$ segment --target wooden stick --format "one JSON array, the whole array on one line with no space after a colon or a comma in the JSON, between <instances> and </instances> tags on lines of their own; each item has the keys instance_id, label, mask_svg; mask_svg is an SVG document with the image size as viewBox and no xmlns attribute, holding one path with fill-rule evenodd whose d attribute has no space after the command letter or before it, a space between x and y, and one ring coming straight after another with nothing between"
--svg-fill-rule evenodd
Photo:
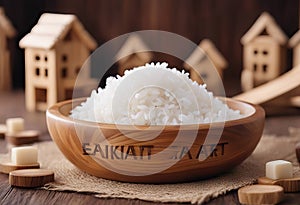
<instances>
[{"instance_id":1,"label":"wooden stick","mask_svg":"<svg viewBox=\"0 0 300 205\"><path fill-rule=\"evenodd\" d=\"M290 100L290 104L295 107L300 107L300 96L293 96L295 97L291 97Z\"/></svg>"},{"instance_id":2,"label":"wooden stick","mask_svg":"<svg viewBox=\"0 0 300 205\"><path fill-rule=\"evenodd\" d=\"M290 91L299 86L300 86L300 82L299 78L300 74L300 65L298 65L288 72L281 76L271 81L242 94L235 96L234 99L245 101L255 104L261 104L265 102L269 101L286 93Z\"/></svg>"}]
</instances>

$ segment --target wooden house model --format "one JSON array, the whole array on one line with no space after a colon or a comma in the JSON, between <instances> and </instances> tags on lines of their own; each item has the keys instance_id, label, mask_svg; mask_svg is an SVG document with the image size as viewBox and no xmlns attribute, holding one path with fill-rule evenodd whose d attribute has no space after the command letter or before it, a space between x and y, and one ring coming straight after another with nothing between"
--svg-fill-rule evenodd
<instances>
[{"instance_id":1,"label":"wooden house model","mask_svg":"<svg viewBox=\"0 0 300 205\"><path fill-rule=\"evenodd\" d=\"M184 68L189 71L191 80L192 79L200 84L205 83L211 91L218 92L214 89L223 82L218 82L223 76L223 69L227 68L228 64L225 58L215 46L211 40L207 39L203 39L200 43L197 49L196 48L184 63ZM215 75L218 73L220 77ZM215 69L217 69L217 73L216 73Z\"/></svg>"},{"instance_id":2,"label":"wooden house model","mask_svg":"<svg viewBox=\"0 0 300 205\"><path fill-rule=\"evenodd\" d=\"M298 30L290 39L288 43L289 47L293 49L293 69L300 65L300 30ZM291 104L294 106L300 107L300 86L295 89L294 90L294 96L290 98Z\"/></svg>"},{"instance_id":3,"label":"wooden house model","mask_svg":"<svg viewBox=\"0 0 300 205\"><path fill-rule=\"evenodd\" d=\"M286 64L286 58L287 46L288 38L281 29L270 14L264 11L254 24L241 39L241 42L243 46L243 71L248 70L243 74L242 72L242 88L244 91L250 89L264 83L276 78L282 73L285 68ZM249 80L248 77L252 77L254 79Z\"/></svg>"},{"instance_id":4,"label":"wooden house model","mask_svg":"<svg viewBox=\"0 0 300 205\"><path fill-rule=\"evenodd\" d=\"M116 59L118 62L118 74L123 75L125 70L134 68L135 67L145 65L145 64L150 62L153 56L146 44L143 41L137 34L131 34L127 39L119 51L116 55Z\"/></svg>"},{"instance_id":5,"label":"wooden house model","mask_svg":"<svg viewBox=\"0 0 300 205\"><path fill-rule=\"evenodd\" d=\"M290 39L288 43L288 46L293 49L293 67L294 67L300 64L300 30L298 30Z\"/></svg>"},{"instance_id":6,"label":"wooden house model","mask_svg":"<svg viewBox=\"0 0 300 205\"><path fill-rule=\"evenodd\" d=\"M55 103L72 97L73 90L77 75L86 59L89 57L90 52L97 47L97 43L84 28L75 15L44 13L40 18L29 34L22 38L19 44L21 48L25 48L25 86L26 107L28 111L40 110L42 111L47 109L47 107ZM86 72L85 74L88 78L89 73Z\"/></svg>"},{"instance_id":7,"label":"wooden house model","mask_svg":"<svg viewBox=\"0 0 300 205\"><path fill-rule=\"evenodd\" d=\"M11 87L11 75L10 56L10 52L8 49L8 39L12 38L16 35L16 31L9 20L5 15L3 8L0 7L0 91L3 90L9 90Z\"/></svg>"}]
</instances>

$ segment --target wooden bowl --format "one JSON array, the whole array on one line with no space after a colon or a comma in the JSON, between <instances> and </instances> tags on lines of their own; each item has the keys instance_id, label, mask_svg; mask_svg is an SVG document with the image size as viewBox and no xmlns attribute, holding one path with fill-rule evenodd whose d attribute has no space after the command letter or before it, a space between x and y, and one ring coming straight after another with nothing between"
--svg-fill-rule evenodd
<instances>
[{"instance_id":1,"label":"wooden bowl","mask_svg":"<svg viewBox=\"0 0 300 205\"><path fill-rule=\"evenodd\" d=\"M240 110L244 117L240 119L228 121L224 123L217 123L194 125L170 126L153 126L149 127L145 126L140 126L134 127L130 126L90 122L72 119L68 116L73 105L74 107L86 99L76 99L58 103L47 110L47 122L50 135L66 158L80 169L92 175L108 179L127 182L150 183L172 183L196 180L215 176L231 169L242 162L253 152L261 137L264 125L265 112L260 106L230 99L224 99L230 108ZM154 132L155 137L151 137Z\"/></svg>"}]
</instances>

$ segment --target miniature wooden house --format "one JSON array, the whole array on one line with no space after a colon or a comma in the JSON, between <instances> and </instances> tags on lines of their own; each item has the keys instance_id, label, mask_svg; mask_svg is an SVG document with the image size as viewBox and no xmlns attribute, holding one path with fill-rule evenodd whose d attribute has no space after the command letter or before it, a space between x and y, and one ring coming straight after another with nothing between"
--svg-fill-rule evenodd
<instances>
[{"instance_id":1,"label":"miniature wooden house","mask_svg":"<svg viewBox=\"0 0 300 205\"><path fill-rule=\"evenodd\" d=\"M149 53L149 49L139 36L135 34L128 36L128 38L124 44L119 51L116 56L116 60L118 60L119 67L118 72L121 75L123 75L125 70L134 68L135 67L145 65L145 64L150 62L152 58L152 55L150 51Z\"/></svg>"},{"instance_id":2,"label":"miniature wooden house","mask_svg":"<svg viewBox=\"0 0 300 205\"><path fill-rule=\"evenodd\" d=\"M46 110L48 106L60 101L71 98L77 75L81 67L89 55L91 51L97 47L97 43L95 41L87 32L79 21L74 15L45 13L40 18L29 34L22 38L19 44L21 48L25 48L25 83L26 107L29 111L38 110ZM85 73L84 75L89 75L89 73Z\"/></svg>"},{"instance_id":3,"label":"miniature wooden house","mask_svg":"<svg viewBox=\"0 0 300 205\"><path fill-rule=\"evenodd\" d=\"M244 91L247 90L276 78L282 73L286 65L286 55L287 49L286 47L288 39L287 37L277 24L273 18L268 13L264 12L256 21L246 34L241 38L241 42L243 46L243 69L247 70L247 76L251 76L253 77L251 85L249 87L249 81L244 83L242 77L242 88ZM250 71L253 74L248 75Z\"/></svg>"},{"instance_id":4,"label":"miniature wooden house","mask_svg":"<svg viewBox=\"0 0 300 205\"><path fill-rule=\"evenodd\" d=\"M290 48L293 48L293 67L294 67L300 64L300 30L298 30L290 39L288 43L288 44Z\"/></svg>"},{"instance_id":5,"label":"miniature wooden house","mask_svg":"<svg viewBox=\"0 0 300 205\"><path fill-rule=\"evenodd\" d=\"M3 90L9 90L11 87L11 76L10 57L10 53L8 49L8 39L13 38L16 34L16 32L14 28L9 20L5 15L3 8L0 7L0 91Z\"/></svg>"},{"instance_id":6,"label":"miniature wooden house","mask_svg":"<svg viewBox=\"0 0 300 205\"><path fill-rule=\"evenodd\" d=\"M293 69L298 66L300 65L300 30L298 30L290 39L288 43L289 47L293 49ZM298 88L294 89L294 93L293 94L294 96L290 98L291 104L294 106L300 107L300 87L296 87Z\"/></svg>"},{"instance_id":7,"label":"miniature wooden house","mask_svg":"<svg viewBox=\"0 0 300 205\"><path fill-rule=\"evenodd\" d=\"M207 84L208 88L213 91L215 86L223 82L216 82L223 78L223 71L227 66L228 64L226 60L220 52L215 46L211 40L207 39L203 39L198 46L201 49L195 49L194 51L188 58L184 64L184 68L189 71L191 79L201 84L203 83ZM216 68L220 78L216 76L216 71L213 69Z\"/></svg>"}]
</instances>

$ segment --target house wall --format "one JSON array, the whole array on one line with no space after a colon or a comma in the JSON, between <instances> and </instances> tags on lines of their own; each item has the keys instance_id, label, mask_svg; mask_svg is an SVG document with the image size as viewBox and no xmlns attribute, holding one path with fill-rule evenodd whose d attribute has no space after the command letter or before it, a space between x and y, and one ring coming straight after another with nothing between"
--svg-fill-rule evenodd
<instances>
[{"instance_id":1,"label":"house wall","mask_svg":"<svg viewBox=\"0 0 300 205\"><path fill-rule=\"evenodd\" d=\"M248 69L248 70L253 72L254 81L254 85L256 86L273 79L280 75L283 67L285 67L285 63L282 50L284 49L270 36L262 35L264 36L259 36L255 38L255 39L244 46L244 69Z\"/></svg>"},{"instance_id":2,"label":"house wall","mask_svg":"<svg viewBox=\"0 0 300 205\"><path fill-rule=\"evenodd\" d=\"M220 75L221 70L215 67L215 66L209 58L203 58L199 63L198 65L193 68L189 68L190 75L191 79L199 83L200 84L204 83L207 85L207 89L217 95L223 95L223 90L220 83L220 79L222 76ZM216 73L220 74L219 75L220 76L216 76Z\"/></svg>"},{"instance_id":3,"label":"house wall","mask_svg":"<svg viewBox=\"0 0 300 205\"><path fill-rule=\"evenodd\" d=\"M77 36L72 33L72 30L71 33L67 40L62 40L58 42L56 48L55 46L57 59L56 64L57 69L58 89L59 87L58 96L58 101L60 101L72 98L72 93L76 80L78 74L82 66L88 57L90 52L83 43L79 40ZM85 77L89 77L89 73L87 69L84 69L84 71L80 73L81 78Z\"/></svg>"},{"instance_id":4,"label":"house wall","mask_svg":"<svg viewBox=\"0 0 300 205\"><path fill-rule=\"evenodd\" d=\"M9 50L7 50L7 40L6 36L3 31L2 32L0 28L0 91L5 90L9 90L11 86L11 71L9 57Z\"/></svg>"},{"instance_id":5,"label":"house wall","mask_svg":"<svg viewBox=\"0 0 300 205\"><path fill-rule=\"evenodd\" d=\"M118 73L121 75L124 75L125 70L131 69L138 66L142 66L149 62L151 59L151 54L149 54L149 57L141 57L135 54L131 54L126 60L121 63L119 63L119 69Z\"/></svg>"},{"instance_id":6,"label":"house wall","mask_svg":"<svg viewBox=\"0 0 300 205\"><path fill-rule=\"evenodd\" d=\"M206 58L204 59L202 59L198 65L194 67L193 68L189 67L190 76L192 80L197 81L199 84L202 83L210 84L210 78L212 73L210 71L211 65L210 61ZM202 78L203 76L203 80Z\"/></svg>"},{"instance_id":7,"label":"house wall","mask_svg":"<svg viewBox=\"0 0 300 205\"><path fill-rule=\"evenodd\" d=\"M25 78L26 86L25 84L26 106L27 110L31 111L38 110L44 110L51 105L57 102L57 95L56 76L57 74L55 68L55 62L56 58L54 50L46 51L41 49L27 48L25 51L25 66L26 74ZM45 93L37 91L37 89L41 90L45 90ZM44 96L38 96L40 95L46 95Z\"/></svg>"},{"instance_id":8,"label":"house wall","mask_svg":"<svg viewBox=\"0 0 300 205\"><path fill-rule=\"evenodd\" d=\"M11 77L12 77L11 74L12 73L11 70L11 60L10 56L11 58L10 52L9 50L5 50L2 57L3 57L2 63L3 65L4 70L3 74L4 78L3 77L4 90L10 90L12 86ZM1 87L0 89L1 91Z\"/></svg>"},{"instance_id":9,"label":"house wall","mask_svg":"<svg viewBox=\"0 0 300 205\"><path fill-rule=\"evenodd\" d=\"M293 50L293 67L295 67L295 66L300 64L300 44L296 44L298 45L294 47Z\"/></svg>"}]
</instances>

